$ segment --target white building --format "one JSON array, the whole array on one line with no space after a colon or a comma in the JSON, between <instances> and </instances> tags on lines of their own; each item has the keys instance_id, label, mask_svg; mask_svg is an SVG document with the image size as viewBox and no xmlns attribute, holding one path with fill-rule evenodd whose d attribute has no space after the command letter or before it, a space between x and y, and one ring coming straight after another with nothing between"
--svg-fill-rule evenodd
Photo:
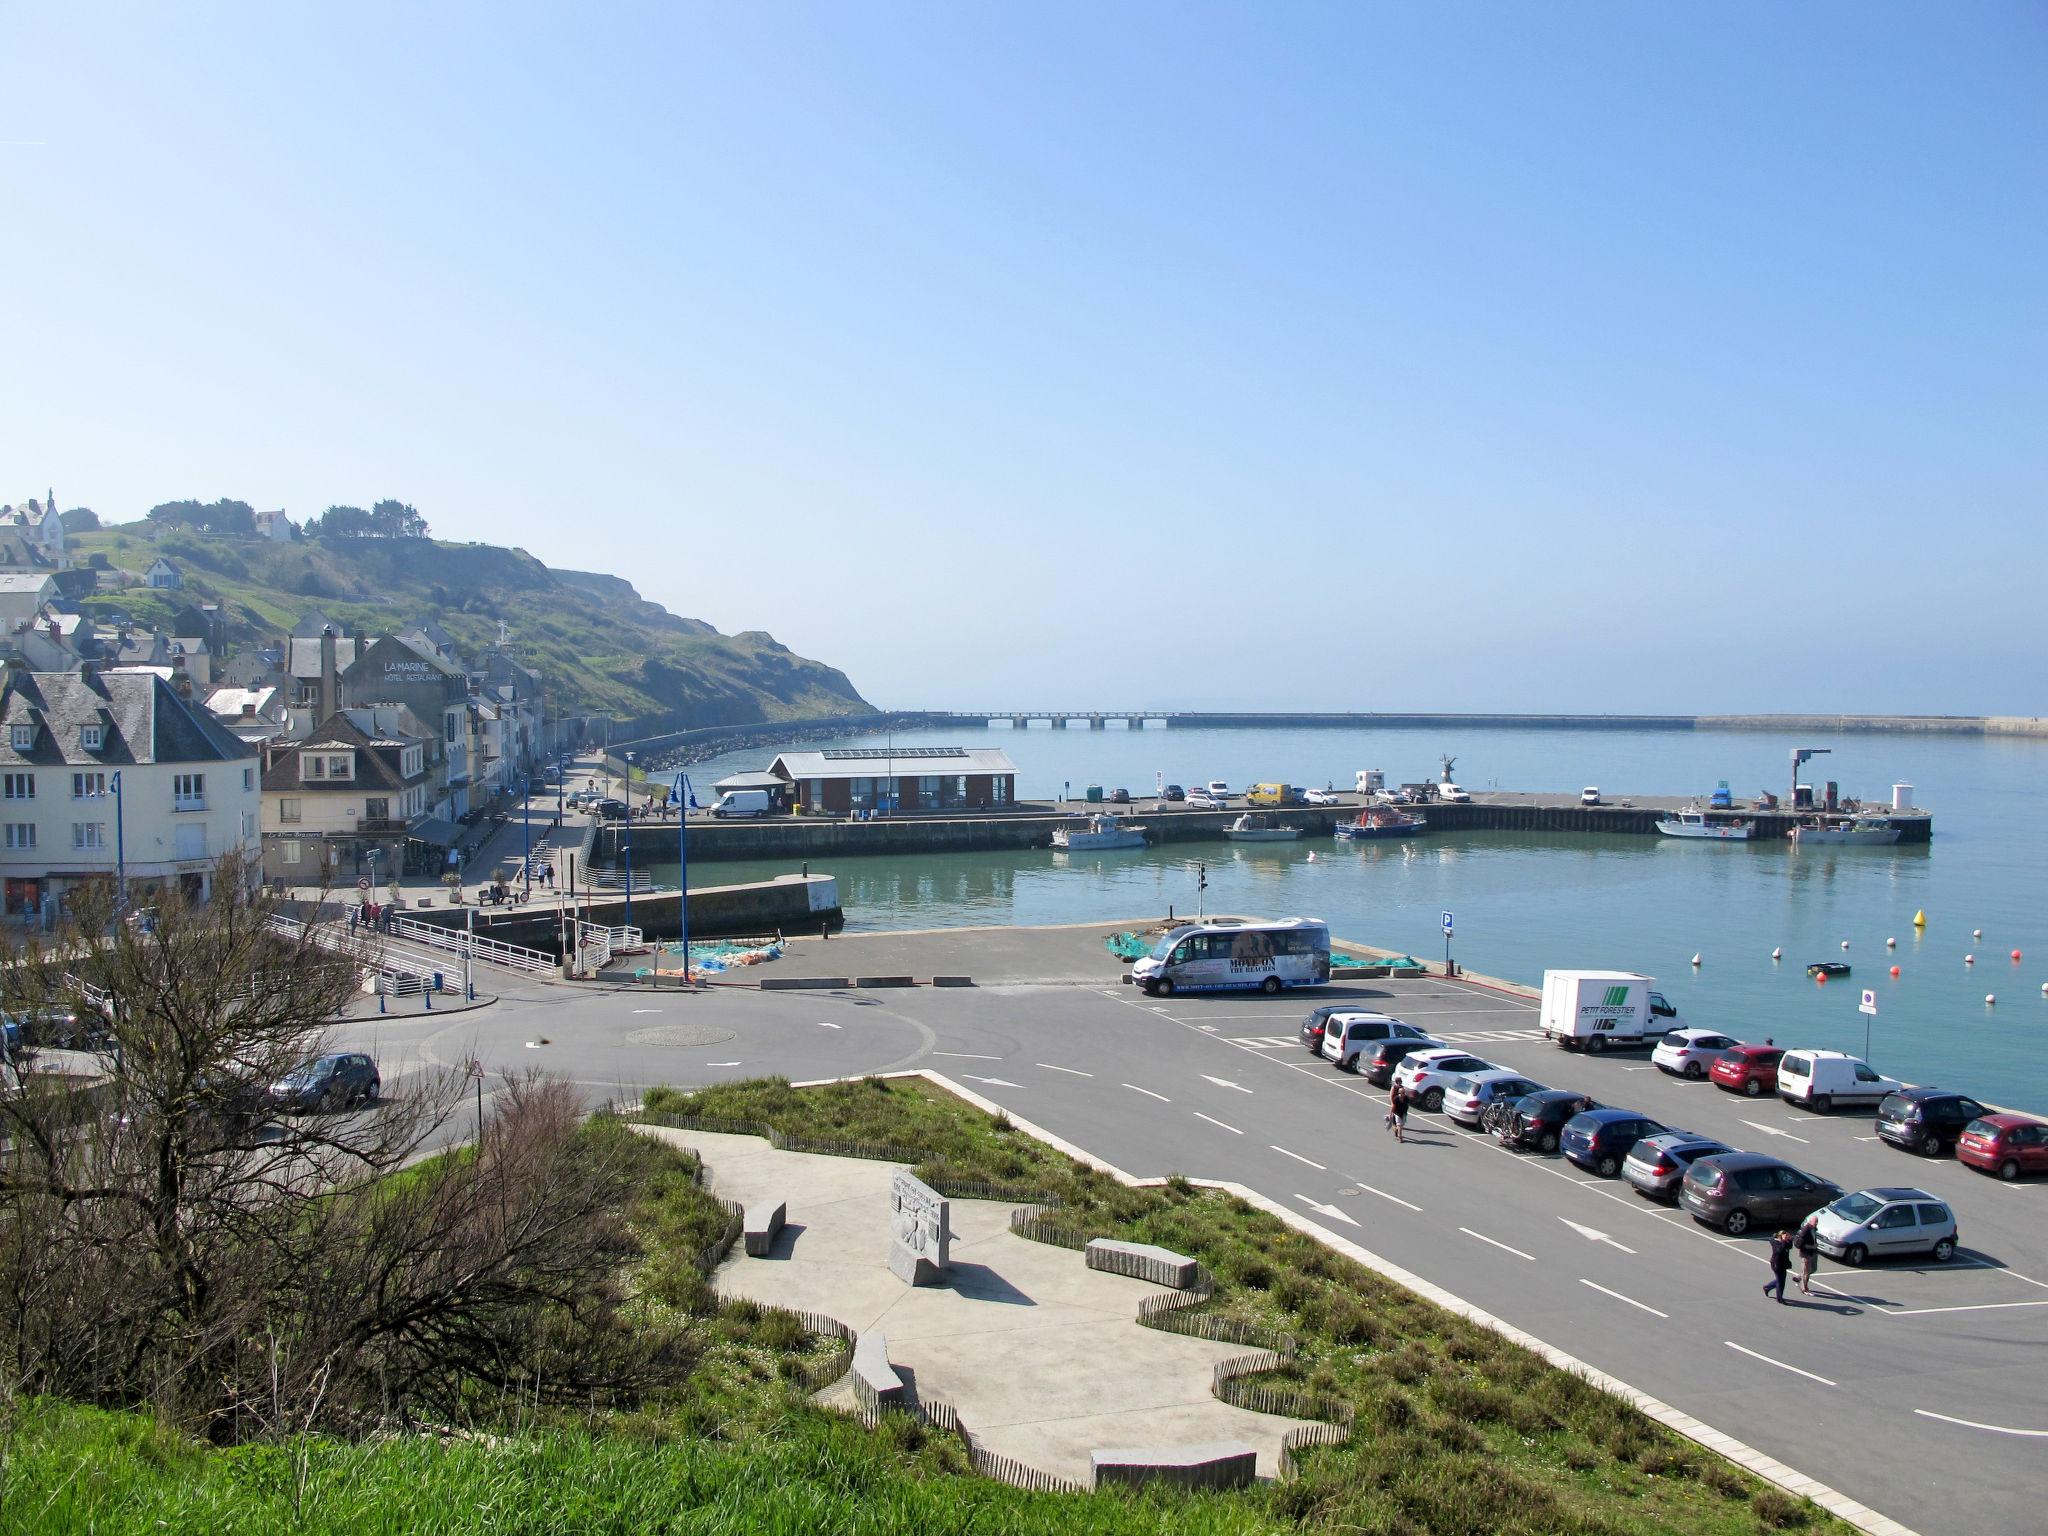
<instances>
[{"instance_id":1,"label":"white building","mask_svg":"<svg viewBox=\"0 0 2048 1536\"><path fill-rule=\"evenodd\" d=\"M0 674L0 887L9 919L49 921L70 891L88 881L125 878L132 900L145 904L151 892L176 881L192 896L209 896L215 861L232 850L247 855L252 879L261 853L258 753L153 673L38 673L12 662Z\"/></svg>"}]
</instances>

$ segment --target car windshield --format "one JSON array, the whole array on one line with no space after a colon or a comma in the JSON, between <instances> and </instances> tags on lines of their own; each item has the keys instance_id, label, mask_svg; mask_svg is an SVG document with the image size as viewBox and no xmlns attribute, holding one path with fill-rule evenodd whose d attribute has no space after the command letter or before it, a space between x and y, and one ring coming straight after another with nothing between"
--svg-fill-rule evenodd
<instances>
[{"instance_id":1,"label":"car windshield","mask_svg":"<svg viewBox=\"0 0 2048 1536\"><path fill-rule=\"evenodd\" d=\"M1867 1221L1884 1207L1882 1202L1862 1192L1845 1197L1833 1203L1829 1208L1831 1212L1851 1222L1860 1224Z\"/></svg>"},{"instance_id":2,"label":"car windshield","mask_svg":"<svg viewBox=\"0 0 2048 1536\"><path fill-rule=\"evenodd\" d=\"M1166 960L1171 953L1174 946L1174 938L1170 935L1158 942L1150 952L1150 958L1162 962Z\"/></svg>"}]
</instances>

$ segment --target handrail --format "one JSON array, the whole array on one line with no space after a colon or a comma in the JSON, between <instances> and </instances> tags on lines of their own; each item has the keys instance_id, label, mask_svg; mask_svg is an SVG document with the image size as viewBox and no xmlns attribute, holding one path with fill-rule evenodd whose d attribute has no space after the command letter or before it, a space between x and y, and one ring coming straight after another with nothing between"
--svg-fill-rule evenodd
<instances>
[{"instance_id":1,"label":"handrail","mask_svg":"<svg viewBox=\"0 0 2048 1536\"><path fill-rule=\"evenodd\" d=\"M546 952L457 929L394 914L391 920L391 931L398 936L458 956L467 954L475 959L532 974L554 974L560 963Z\"/></svg>"}]
</instances>

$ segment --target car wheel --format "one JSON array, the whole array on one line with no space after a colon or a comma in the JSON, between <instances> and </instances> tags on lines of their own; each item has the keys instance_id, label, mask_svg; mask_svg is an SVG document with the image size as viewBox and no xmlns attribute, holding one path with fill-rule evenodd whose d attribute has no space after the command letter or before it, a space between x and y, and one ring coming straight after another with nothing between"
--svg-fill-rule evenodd
<instances>
[{"instance_id":1,"label":"car wheel","mask_svg":"<svg viewBox=\"0 0 2048 1536\"><path fill-rule=\"evenodd\" d=\"M1832 1112L1833 1106L1832 1097L1827 1095L1818 1095L1811 1100L1810 1108L1817 1114L1827 1114Z\"/></svg>"},{"instance_id":2,"label":"car wheel","mask_svg":"<svg viewBox=\"0 0 2048 1536\"><path fill-rule=\"evenodd\" d=\"M1426 1091L1421 1100L1422 1106L1426 1111L1434 1113L1441 1110L1445 1091L1440 1087L1435 1087Z\"/></svg>"},{"instance_id":3,"label":"car wheel","mask_svg":"<svg viewBox=\"0 0 2048 1536\"><path fill-rule=\"evenodd\" d=\"M1152 995L1164 997L1172 997L1175 992L1175 983L1169 978L1159 980Z\"/></svg>"},{"instance_id":4,"label":"car wheel","mask_svg":"<svg viewBox=\"0 0 2048 1536\"><path fill-rule=\"evenodd\" d=\"M1278 976L1268 975L1262 983L1261 990L1268 995L1277 995L1283 990L1283 984Z\"/></svg>"},{"instance_id":5,"label":"car wheel","mask_svg":"<svg viewBox=\"0 0 2048 1536\"><path fill-rule=\"evenodd\" d=\"M1599 1177L1612 1178L1619 1170L1619 1160L1610 1154L1599 1157L1594 1166L1594 1170Z\"/></svg>"},{"instance_id":6,"label":"car wheel","mask_svg":"<svg viewBox=\"0 0 2048 1536\"><path fill-rule=\"evenodd\" d=\"M1762 1092L1762 1085L1756 1078L1748 1078L1743 1085L1743 1091L1745 1095L1752 1098L1759 1097Z\"/></svg>"},{"instance_id":7,"label":"car wheel","mask_svg":"<svg viewBox=\"0 0 2048 1536\"><path fill-rule=\"evenodd\" d=\"M1932 1157L1939 1156L1943 1148L1940 1138L1932 1133L1922 1135L1915 1149L1923 1156Z\"/></svg>"},{"instance_id":8,"label":"car wheel","mask_svg":"<svg viewBox=\"0 0 2048 1536\"><path fill-rule=\"evenodd\" d=\"M1845 1263L1851 1267L1862 1267L1867 1260L1868 1256L1867 1248L1861 1244L1852 1244L1844 1251L1843 1258Z\"/></svg>"},{"instance_id":9,"label":"car wheel","mask_svg":"<svg viewBox=\"0 0 2048 1536\"><path fill-rule=\"evenodd\" d=\"M2017 1179L2020 1173L2020 1166L2017 1160L2009 1158L2000 1164L1998 1171L2000 1178L2007 1181L2012 1181Z\"/></svg>"},{"instance_id":10,"label":"car wheel","mask_svg":"<svg viewBox=\"0 0 2048 1536\"><path fill-rule=\"evenodd\" d=\"M1723 1222L1723 1229L1730 1236L1740 1236L1748 1230L1751 1223L1749 1215L1746 1211L1738 1209L1728 1213Z\"/></svg>"},{"instance_id":11,"label":"car wheel","mask_svg":"<svg viewBox=\"0 0 2048 1536\"><path fill-rule=\"evenodd\" d=\"M1559 1136L1554 1132L1546 1132L1541 1137L1538 1144L1540 1151L1546 1154L1555 1154L1559 1147Z\"/></svg>"},{"instance_id":12,"label":"car wheel","mask_svg":"<svg viewBox=\"0 0 2048 1536\"><path fill-rule=\"evenodd\" d=\"M1705 1069L1702 1064L1696 1061L1686 1063L1684 1074L1688 1079L1697 1080L1705 1077Z\"/></svg>"},{"instance_id":13,"label":"car wheel","mask_svg":"<svg viewBox=\"0 0 2048 1536\"><path fill-rule=\"evenodd\" d=\"M1941 1239L1932 1249L1932 1256L1937 1262L1946 1263L1953 1259L1956 1249L1956 1243L1953 1237Z\"/></svg>"}]
</instances>

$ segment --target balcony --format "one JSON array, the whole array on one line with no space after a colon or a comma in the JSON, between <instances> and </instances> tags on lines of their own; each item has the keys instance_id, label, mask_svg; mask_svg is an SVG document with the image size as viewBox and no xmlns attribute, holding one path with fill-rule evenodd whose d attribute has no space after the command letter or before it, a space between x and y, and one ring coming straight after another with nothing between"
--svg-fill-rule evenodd
<instances>
[{"instance_id":1,"label":"balcony","mask_svg":"<svg viewBox=\"0 0 2048 1536\"><path fill-rule=\"evenodd\" d=\"M411 820L406 818L365 818L356 820L353 830L359 834L369 835L404 834L413 824Z\"/></svg>"},{"instance_id":2,"label":"balcony","mask_svg":"<svg viewBox=\"0 0 2048 1536\"><path fill-rule=\"evenodd\" d=\"M202 793L198 795L174 795L173 808L174 812L188 812L197 811L202 812L207 809L207 799Z\"/></svg>"}]
</instances>

